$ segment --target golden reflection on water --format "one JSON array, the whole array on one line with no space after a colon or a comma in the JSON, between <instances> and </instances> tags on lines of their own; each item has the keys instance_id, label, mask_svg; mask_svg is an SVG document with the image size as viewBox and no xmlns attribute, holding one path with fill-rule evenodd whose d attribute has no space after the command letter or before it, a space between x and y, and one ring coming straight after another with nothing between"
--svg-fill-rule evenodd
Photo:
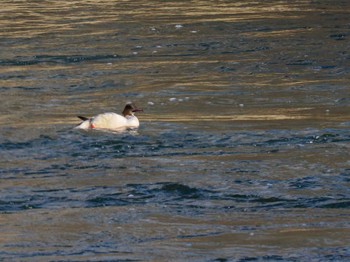
<instances>
[{"instance_id":1,"label":"golden reflection on water","mask_svg":"<svg viewBox=\"0 0 350 262\"><path fill-rule=\"evenodd\" d=\"M26 245L21 249L31 251L31 243L47 243L48 239L57 245L44 248L48 253L44 258L56 260L60 257L58 253L50 255L49 250L53 251L58 247L69 247L77 242L86 246L90 241L94 243L99 240L101 243L113 237L124 240L118 242L118 257L134 258L140 256L152 257L156 260L167 254L168 258L174 259L178 257L178 252L210 251L218 256L222 254L230 254L233 248L239 252L251 248L254 255L263 254L267 252L278 252L272 248L286 249L297 248L335 247L345 245L350 231L339 228L331 229L321 227L325 223L331 223L334 216L338 211L321 209L316 213L296 209L292 212L283 212L275 214L273 222L267 213L240 213L224 214L219 218L214 214L210 214L205 217L188 217L180 215L171 216L160 212L151 213L143 207L138 207L144 215L128 208L129 207L115 207L93 208L71 208L47 211L31 210L14 214L4 214L0 216L11 232L3 233L3 237L0 243L18 242ZM113 219L117 214L131 214L130 222L118 225ZM314 226L305 227L304 222L305 211ZM74 259L86 259L86 254L76 253ZM8 246L5 250L15 252L19 249L15 246ZM346 216L338 216L336 221L346 223ZM133 242L133 238L142 239L153 239L153 241L145 241ZM109 232L104 234L105 239L98 239L101 232ZM275 228L276 224L282 226L280 230ZM286 224L291 225L287 228L282 227ZM83 236L81 232L90 232ZM104 221L111 221L110 225ZM246 228L255 228L250 231ZM158 210L156 206L152 210Z\"/></svg>"},{"instance_id":2,"label":"golden reflection on water","mask_svg":"<svg viewBox=\"0 0 350 262\"><path fill-rule=\"evenodd\" d=\"M197 0L192 2L189 6L187 2L161 2L163 3L146 2L141 4L130 1L123 1L103 0L101 1L54 1L49 5L45 2L38 2L34 4L30 2L10 2L2 6L3 19L0 19L0 25L4 30L0 31L0 36L4 37L10 34L12 37L16 36L20 38L25 37L32 37L50 32L51 33L66 33L73 30L78 35L84 35L86 29L93 27L103 27L104 24L118 21L127 22L152 23L156 25L163 22L176 24L180 22L184 24L194 22L232 22L247 21L259 19L280 19L287 15L290 18L300 19L300 11L307 13L309 9L308 5L309 1L300 1L296 4L290 3L279 4L275 3L270 3L262 4L255 1L242 2L215 2L214 6L206 1ZM99 34L99 30L95 30L92 34ZM104 33L108 30L108 28L104 28Z\"/></svg>"},{"instance_id":3,"label":"golden reflection on water","mask_svg":"<svg viewBox=\"0 0 350 262\"><path fill-rule=\"evenodd\" d=\"M145 113L138 117L140 121L141 125L147 125L148 122L176 122L181 123L192 122L190 123L210 122L213 124L220 122L230 123L234 124L235 122L266 121L309 120L317 121L316 120L321 121L325 119L328 121L339 121L350 120L341 116L335 115L326 117L323 115L318 116L311 113L305 113L301 114L296 112L310 110L313 108L299 108L301 109L285 110L281 110L287 112L276 114L248 114L226 115L208 115L194 114L180 115L172 114L153 115ZM74 116L53 115L52 117L46 116L40 124L41 127L56 125L72 125L72 128L80 123L80 120ZM34 123L29 120L27 121L24 119L15 123L9 117L3 116L0 119L0 125L10 125L14 127L33 127L38 125L38 123Z\"/></svg>"}]
</instances>

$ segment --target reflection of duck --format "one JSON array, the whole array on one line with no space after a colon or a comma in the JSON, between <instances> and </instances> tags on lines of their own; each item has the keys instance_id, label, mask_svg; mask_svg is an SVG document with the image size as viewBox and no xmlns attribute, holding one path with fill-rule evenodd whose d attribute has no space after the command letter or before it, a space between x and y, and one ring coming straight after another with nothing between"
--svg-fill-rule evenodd
<instances>
[{"instance_id":1,"label":"reflection of duck","mask_svg":"<svg viewBox=\"0 0 350 262\"><path fill-rule=\"evenodd\" d=\"M144 111L135 107L132 103L127 103L121 115L111 112L99 114L93 117L89 118L81 116L77 116L83 121L75 128L80 129L105 129L118 130L128 128L135 128L139 127L139 122L138 118L134 114L135 112Z\"/></svg>"}]
</instances>

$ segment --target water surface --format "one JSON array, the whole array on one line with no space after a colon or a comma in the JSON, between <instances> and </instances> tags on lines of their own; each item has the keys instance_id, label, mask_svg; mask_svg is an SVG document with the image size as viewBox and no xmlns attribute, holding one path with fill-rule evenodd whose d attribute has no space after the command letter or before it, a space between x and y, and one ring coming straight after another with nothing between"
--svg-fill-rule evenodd
<instances>
[{"instance_id":1,"label":"water surface","mask_svg":"<svg viewBox=\"0 0 350 262\"><path fill-rule=\"evenodd\" d=\"M349 9L348 1L284 1L260 2L252 1L33 1L19 0L2 2L0 21L0 153L0 257L5 260L36 261L153 261L177 260L186 261L344 261L350 258L350 227L349 80ZM142 125L138 130L121 133L81 132L72 129L80 122L76 115L90 115L108 111L120 112L127 101L133 101L146 111L138 116Z\"/></svg>"}]
</instances>

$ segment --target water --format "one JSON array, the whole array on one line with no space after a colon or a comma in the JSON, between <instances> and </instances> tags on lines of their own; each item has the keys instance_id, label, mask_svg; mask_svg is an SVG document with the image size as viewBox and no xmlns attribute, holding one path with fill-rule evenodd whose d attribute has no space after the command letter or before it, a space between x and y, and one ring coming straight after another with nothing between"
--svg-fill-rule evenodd
<instances>
[{"instance_id":1,"label":"water","mask_svg":"<svg viewBox=\"0 0 350 262\"><path fill-rule=\"evenodd\" d=\"M350 190L349 43L350 29L348 1L274 1L266 2L244 1L33 1L2 1L0 39L0 153L0 258L6 261L167 261L347 261L350 257ZM133 101L146 112L138 114L141 124L138 130L121 133L81 132L72 129L80 122L76 115L90 115L108 111L120 112L127 101Z\"/></svg>"}]
</instances>

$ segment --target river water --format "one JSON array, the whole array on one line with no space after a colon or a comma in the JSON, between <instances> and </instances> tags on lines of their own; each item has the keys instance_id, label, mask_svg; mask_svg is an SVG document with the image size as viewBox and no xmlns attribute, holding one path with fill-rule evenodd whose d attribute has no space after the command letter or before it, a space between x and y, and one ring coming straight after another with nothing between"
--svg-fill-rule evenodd
<instances>
[{"instance_id":1,"label":"river water","mask_svg":"<svg viewBox=\"0 0 350 262\"><path fill-rule=\"evenodd\" d=\"M0 260L9 261L299 261L346 261L350 259L350 105L350 2L341 0L309 1L132 1L128 0L54 1L5 0L1 2L0 31ZM120 133L94 131L80 132L73 129L80 122L76 115L90 116L107 111L120 112L129 100L145 110L138 114L141 124L139 130Z\"/></svg>"}]
</instances>

